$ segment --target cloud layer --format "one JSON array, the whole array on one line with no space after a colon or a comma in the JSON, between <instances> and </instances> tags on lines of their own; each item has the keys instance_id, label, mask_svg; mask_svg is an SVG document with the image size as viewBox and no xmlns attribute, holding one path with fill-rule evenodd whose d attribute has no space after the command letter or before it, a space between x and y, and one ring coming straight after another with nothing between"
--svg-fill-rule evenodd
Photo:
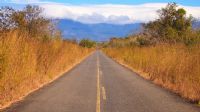
<instances>
[{"instance_id":1,"label":"cloud layer","mask_svg":"<svg viewBox=\"0 0 200 112\"><path fill-rule=\"evenodd\" d=\"M39 0L27 0L27 3L32 4L36 4L44 8L44 14L46 17L55 18L63 18L70 19L84 23L88 23L92 24L99 23L107 23L120 24L124 24L140 22L147 22L155 19L158 18L156 11L167 5L167 3L149 3L138 5L116 5L112 4L96 5L74 5L57 3L47 2L42 2ZM180 5L179 7L184 7L187 11L188 15L192 14L192 16L198 19L200 18L200 7L184 6ZM14 3L23 3L21 2L25 0L10 0Z\"/></svg>"},{"instance_id":2,"label":"cloud layer","mask_svg":"<svg viewBox=\"0 0 200 112\"><path fill-rule=\"evenodd\" d=\"M108 23L121 24L125 24L137 22L147 22L155 19L158 17L156 11L161 8L166 6L166 4L164 3L147 3L149 4L135 5L114 5L110 4L102 5L74 5L54 4L45 4L39 5L45 9L45 14L47 17L58 18L66 18L85 23L92 23L90 24L97 23ZM183 7L187 10L188 14L192 14L195 18L200 18L200 7L181 6L179 7Z\"/></svg>"},{"instance_id":3,"label":"cloud layer","mask_svg":"<svg viewBox=\"0 0 200 112\"><path fill-rule=\"evenodd\" d=\"M77 6L73 5L53 4L44 4L39 6L43 7L45 10L45 14L47 17L60 18L66 18L78 21L85 23L105 23L124 24L136 22L146 22L154 19L157 18L156 11L157 10L161 7L167 5L165 4L153 4L155 6L152 6L152 4L135 5L114 5L110 4L104 5L81 5Z\"/></svg>"}]
</instances>

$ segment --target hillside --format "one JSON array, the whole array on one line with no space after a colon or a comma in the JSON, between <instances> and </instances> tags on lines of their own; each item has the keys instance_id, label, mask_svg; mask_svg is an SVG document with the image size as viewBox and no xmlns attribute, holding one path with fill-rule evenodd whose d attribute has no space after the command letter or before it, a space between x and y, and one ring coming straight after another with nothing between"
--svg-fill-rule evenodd
<instances>
[{"instance_id":1,"label":"hillside","mask_svg":"<svg viewBox=\"0 0 200 112\"><path fill-rule=\"evenodd\" d=\"M196 29L200 29L200 20L196 21L193 23L193 28Z\"/></svg>"},{"instance_id":2,"label":"hillside","mask_svg":"<svg viewBox=\"0 0 200 112\"><path fill-rule=\"evenodd\" d=\"M131 34L139 32L141 29L141 24L139 23L130 24L122 25L118 25L102 23L98 24L86 24L74 21L67 19L60 19L58 23L58 30L59 28L62 32L63 37L68 38L75 38L79 40L80 39L85 38L89 38L93 40L100 41L110 40L108 39L111 37L123 37L128 35Z\"/></svg>"}]
</instances>

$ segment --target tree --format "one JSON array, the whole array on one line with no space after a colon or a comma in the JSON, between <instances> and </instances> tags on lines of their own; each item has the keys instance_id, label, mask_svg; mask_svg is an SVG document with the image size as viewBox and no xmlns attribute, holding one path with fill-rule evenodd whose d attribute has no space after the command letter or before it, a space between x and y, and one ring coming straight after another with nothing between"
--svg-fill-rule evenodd
<instances>
[{"instance_id":1,"label":"tree","mask_svg":"<svg viewBox=\"0 0 200 112\"><path fill-rule=\"evenodd\" d=\"M15 11L13 11L15 10L9 7L1 7L0 10L0 31L5 31L15 28L16 26L15 22L12 20L12 16Z\"/></svg>"},{"instance_id":2,"label":"tree","mask_svg":"<svg viewBox=\"0 0 200 112\"><path fill-rule=\"evenodd\" d=\"M13 19L16 23L19 29L24 30L22 31L27 31L30 36L33 37L38 37L48 35L49 32L50 34L50 20L45 18L41 16L42 10L43 9L38 6L35 6L27 5L24 10L15 12L13 15Z\"/></svg>"},{"instance_id":3,"label":"tree","mask_svg":"<svg viewBox=\"0 0 200 112\"><path fill-rule=\"evenodd\" d=\"M178 8L177 4L175 3L169 3L166 7L161 9L162 10L158 10L159 17L157 20L150 22L146 24L144 24L144 28L146 32L146 33L150 34L152 38L156 38L158 41L171 42L177 42L182 41L185 39L184 35L186 34L184 33L192 30L192 17L186 17L186 13L185 9L181 8Z\"/></svg>"},{"instance_id":4,"label":"tree","mask_svg":"<svg viewBox=\"0 0 200 112\"><path fill-rule=\"evenodd\" d=\"M28 5L22 10L15 10L9 7L1 7L0 10L0 32L10 31L14 30L18 30L18 34L20 35L23 34L27 34L27 37L32 38L37 38L43 40L48 40L52 38L56 38L61 36L60 32L57 30L53 22L53 21L42 16L43 9L38 6L34 6Z\"/></svg>"}]
</instances>

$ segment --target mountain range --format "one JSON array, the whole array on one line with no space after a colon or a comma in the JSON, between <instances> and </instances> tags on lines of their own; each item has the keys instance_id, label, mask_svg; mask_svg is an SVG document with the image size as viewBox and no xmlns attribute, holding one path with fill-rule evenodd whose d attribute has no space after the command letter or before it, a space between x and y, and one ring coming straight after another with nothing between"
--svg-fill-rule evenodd
<instances>
[{"instance_id":1,"label":"mountain range","mask_svg":"<svg viewBox=\"0 0 200 112\"><path fill-rule=\"evenodd\" d=\"M64 38L81 40L81 39L86 38L97 41L106 41L113 37L123 37L127 36L131 34L135 34L140 32L141 30L142 32L142 25L141 23L137 23L120 25L103 23L95 24L90 24L82 23L75 21L67 19L59 19L57 24L57 28L62 32L62 35ZM200 27L200 21L197 21L192 24L192 25L194 29L199 29Z\"/></svg>"},{"instance_id":2,"label":"mountain range","mask_svg":"<svg viewBox=\"0 0 200 112\"><path fill-rule=\"evenodd\" d=\"M200 29L200 20L193 22L193 28L196 29Z\"/></svg>"},{"instance_id":3,"label":"mountain range","mask_svg":"<svg viewBox=\"0 0 200 112\"><path fill-rule=\"evenodd\" d=\"M88 38L97 41L105 41L110 39L108 38L115 37L124 37L128 35L137 33L141 31L142 27L141 28L141 23L137 23L121 25L111 24L104 23L94 24L88 24L82 23L75 21L67 19L59 19L57 24L57 28L62 32L62 36L65 38L71 38L75 39L80 40L84 38Z\"/></svg>"}]
</instances>

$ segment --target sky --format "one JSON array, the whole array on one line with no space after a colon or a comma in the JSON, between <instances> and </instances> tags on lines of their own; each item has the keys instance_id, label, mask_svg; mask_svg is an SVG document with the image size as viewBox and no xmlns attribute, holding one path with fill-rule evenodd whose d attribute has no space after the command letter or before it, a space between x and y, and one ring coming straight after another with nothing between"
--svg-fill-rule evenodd
<instances>
[{"instance_id":1,"label":"sky","mask_svg":"<svg viewBox=\"0 0 200 112\"><path fill-rule=\"evenodd\" d=\"M171 2L175 2L185 5L196 6L200 6L200 0L58 0L58 2L64 3L69 2L67 3L78 4L136 4L151 3L164 3Z\"/></svg>"},{"instance_id":2,"label":"sky","mask_svg":"<svg viewBox=\"0 0 200 112\"><path fill-rule=\"evenodd\" d=\"M124 4L128 5L135 4L133 5L148 3L164 3L175 2L179 4L193 6L200 6L200 0L0 0L0 1L9 2L22 2L27 1L34 2L38 1L37 2L41 1L39 2L54 2L61 3L76 4L76 5L81 4Z\"/></svg>"},{"instance_id":3,"label":"sky","mask_svg":"<svg viewBox=\"0 0 200 112\"><path fill-rule=\"evenodd\" d=\"M164 7L170 2L176 2L181 8L185 8L188 13L188 17L190 14L197 19L200 19L200 0L0 0L0 6L4 6L7 5L11 6L15 8L19 8L23 7L27 4L31 4L38 5L44 9L43 15L49 18L70 19L72 20L90 24L102 23L121 24L127 24L139 22L146 22L154 20L159 17L158 16L156 12L156 11Z\"/></svg>"}]
</instances>

